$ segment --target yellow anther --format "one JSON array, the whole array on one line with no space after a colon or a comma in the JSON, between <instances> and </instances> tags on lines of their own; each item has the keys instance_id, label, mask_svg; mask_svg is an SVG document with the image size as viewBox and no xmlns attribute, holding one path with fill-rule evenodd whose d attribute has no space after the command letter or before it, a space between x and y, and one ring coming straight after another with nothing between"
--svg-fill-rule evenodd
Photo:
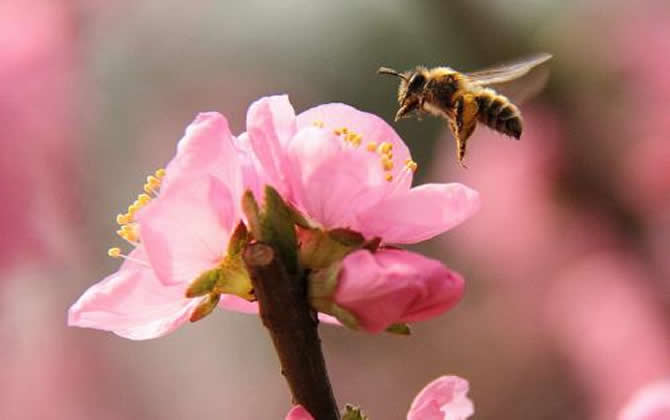
<instances>
[{"instance_id":1,"label":"yellow anther","mask_svg":"<svg viewBox=\"0 0 670 420\"><path fill-rule=\"evenodd\" d=\"M313 122L313 125L319 128L324 128L325 125L323 121L317 120Z\"/></svg>"},{"instance_id":2,"label":"yellow anther","mask_svg":"<svg viewBox=\"0 0 670 420\"><path fill-rule=\"evenodd\" d=\"M139 196L138 194L137 202L142 206L148 203L151 199L151 197L147 194L140 194Z\"/></svg>"},{"instance_id":3,"label":"yellow anther","mask_svg":"<svg viewBox=\"0 0 670 420\"><path fill-rule=\"evenodd\" d=\"M393 158L393 154L390 150L389 152L383 154L386 158L391 159Z\"/></svg>"},{"instance_id":4,"label":"yellow anther","mask_svg":"<svg viewBox=\"0 0 670 420\"><path fill-rule=\"evenodd\" d=\"M342 134L342 130L340 129L336 129L332 132L334 132L334 134L338 136Z\"/></svg>"},{"instance_id":5,"label":"yellow anther","mask_svg":"<svg viewBox=\"0 0 670 420\"><path fill-rule=\"evenodd\" d=\"M383 154L389 153L392 149L392 144L388 142L384 142L380 144L379 149L380 153Z\"/></svg>"},{"instance_id":6,"label":"yellow anther","mask_svg":"<svg viewBox=\"0 0 670 420\"><path fill-rule=\"evenodd\" d=\"M155 193L155 191L153 187L149 184L144 184L143 189L143 191L147 194Z\"/></svg>"},{"instance_id":7,"label":"yellow anther","mask_svg":"<svg viewBox=\"0 0 670 420\"><path fill-rule=\"evenodd\" d=\"M357 135L354 133L350 133L346 135L345 140L349 142L351 142L355 139Z\"/></svg>"},{"instance_id":8,"label":"yellow anther","mask_svg":"<svg viewBox=\"0 0 670 420\"><path fill-rule=\"evenodd\" d=\"M391 182L393 179L393 175L389 173L388 172L385 176L385 180L389 182Z\"/></svg>"},{"instance_id":9,"label":"yellow anther","mask_svg":"<svg viewBox=\"0 0 670 420\"><path fill-rule=\"evenodd\" d=\"M108 256L115 258L119 258L121 255L121 249L117 247L113 247L115 248L109 248L107 252Z\"/></svg>"},{"instance_id":10,"label":"yellow anther","mask_svg":"<svg viewBox=\"0 0 670 420\"><path fill-rule=\"evenodd\" d=\"M409 159L405 162L405 167L414 172L416 171L418 167L417 163Z\"/></svg>"},{"instance_id":11,"label":"yellow anther","mask_svg":"<svg viewBox=\"0 0 670 420\"><path fill-rule=\"evenodd\" d=\"M133 217L135 213L139 210L141 206L140 207L139 203L135 202L128 207L128 215L131 217Z\"/></svg>"},{"instance_id":12,"label":"yellow anther","mask_svg":"<svg viewBox=\"0 0 670 420\"><path fill-rule=\"evenodd\" d=\"M131 220L130 216L127 214L118 214L116 218L116 220L117 224L122 225L124 225L130 222Z\"/></svg>"},{"instance_id":13,"label":"yellow anther","mask_svg":"<svg viewBox=\"0 0 670 420\"><path fill-rule=\"evenodd\" d=\"M120 230L125 233L130 232L134 232L135 229L134 226L126 224L126 225L121 226L121 228Z\"/></svg>"},{"instance_id":14,"label":"yellow anther","mask_svg":"<svg viewBox=\"0 0 670 420\"><path fill-rule=\"evenodd\" d=\"M371 152L375 152L377 148L377 143L375 142L369 142L366 146L367 150Z\"/></svg>"},{"instance_id":15,"label":"yellow anther","mask_svg":"<svg viewBox=\"0 0 670 420\"><path fill-rule=\"evenodd\" d=\"M341 130L341 132L344 134L348 134L349 131L348 128L344 127Z\"/></svg>"},{"instance_id":16,"label":"yellow anther","mask_svg":"<svg viewBox=\"0 0 670 420\"><path fill-rule=\"evenodd\" d=\"M154 175L159 179L162 179L166 174L166 170L162 168L156 170Z\"/></svg>"},{"instance_id":17,"label":"yellow anther","mask_svg":"<svg viewBox=\"0 0 670 420\"><path fill-rule=\"evenodd\" d=\"M147 184L148 184L154 188L160 185L161 181L156 177L152 175L149 175L147 178Z\"/></svg>"},{"instance_id":18,"label":"yellow anther","mask_svg":"<svg viewBox=\"0 0 670 420\"><path fill-rule=\"evenodd\" d=\"M394 165L393 164L392 160L385 158L387 157L382 157L381 161L384 171L388 171L392 170Z\"/></svg>"}]
</instances>

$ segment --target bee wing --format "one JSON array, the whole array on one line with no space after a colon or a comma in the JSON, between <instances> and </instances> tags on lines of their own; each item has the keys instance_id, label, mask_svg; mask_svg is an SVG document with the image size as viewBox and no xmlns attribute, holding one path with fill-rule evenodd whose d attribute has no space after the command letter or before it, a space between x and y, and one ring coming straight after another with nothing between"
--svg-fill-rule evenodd
<instances>
[{"instance_id":1,"label":"bee wing","mask_svg":"<svg viewBox=\"0 0 670 420\"><path fill-rule=\"evenodd\" d=\"M474 72L464 73L473 83L480 85L488 85L508 82L525 75L533 68L549 60L552 56L546 53L540 53L517 60L513 62L499 65L489 68Z\"/></svg>"}]
</instances>

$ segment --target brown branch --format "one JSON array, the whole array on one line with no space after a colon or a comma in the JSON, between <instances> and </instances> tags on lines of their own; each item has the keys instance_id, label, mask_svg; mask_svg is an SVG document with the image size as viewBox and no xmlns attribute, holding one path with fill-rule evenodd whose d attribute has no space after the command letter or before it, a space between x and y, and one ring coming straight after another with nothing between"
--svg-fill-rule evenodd
<instances>
[{"instance_id":1,"label":"brown branch","mask_svg":"<svg viewBox=\"0 0 670 420\"><path fill-rule=\"evenodd\" d=\"M339 414L328 376L317 330L318 322L315 313L308 304L305 278L295 275L289 275L271 247L262 243L251 243L245 250L243 256L251 276L255 294L258 300L262 322L269 331L280 361L282 372L290 387L294 403L302 405L316 420L339 420Z\"/></svg>"}]
</instances>

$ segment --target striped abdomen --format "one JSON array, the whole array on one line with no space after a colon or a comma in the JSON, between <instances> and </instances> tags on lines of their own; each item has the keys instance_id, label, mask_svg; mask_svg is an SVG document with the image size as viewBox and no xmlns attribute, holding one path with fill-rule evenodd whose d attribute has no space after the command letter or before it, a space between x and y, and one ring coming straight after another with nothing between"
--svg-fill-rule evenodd
<instances>
[{"instance_id":1,"label":"striped abdomen","mask_svg":"<svg viewBox=\"0 0 670 420\"><path fill-rule=\"evenodd\" d=\"M478 106L479 106L478 120L494 130L517 139L520 138L522 131L522 119L519 109L504 96L498 94L494 91L490 89L484 89L477 97Z\"/></svg>"}]
</instances>

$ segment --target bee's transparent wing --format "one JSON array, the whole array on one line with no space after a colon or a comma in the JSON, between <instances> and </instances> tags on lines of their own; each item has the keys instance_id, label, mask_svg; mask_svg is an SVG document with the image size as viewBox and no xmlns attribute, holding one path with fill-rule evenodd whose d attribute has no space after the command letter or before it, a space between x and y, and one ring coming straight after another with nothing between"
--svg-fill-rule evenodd
<instances>
[{"instance_id":1,"label":"bee's transparent wing","mask_svg":"<svg viewBox=\"0 0 670 420\"><path fill-rule=\"evenodd\" d=\"M480 85L488 85L508 82L523 76L535 67L549 60L552 56L546 53L541 53L520 59L510 63L498 65L493 67L474 72L464 73L473 83Z\"/></svg>"}]
</instances>

